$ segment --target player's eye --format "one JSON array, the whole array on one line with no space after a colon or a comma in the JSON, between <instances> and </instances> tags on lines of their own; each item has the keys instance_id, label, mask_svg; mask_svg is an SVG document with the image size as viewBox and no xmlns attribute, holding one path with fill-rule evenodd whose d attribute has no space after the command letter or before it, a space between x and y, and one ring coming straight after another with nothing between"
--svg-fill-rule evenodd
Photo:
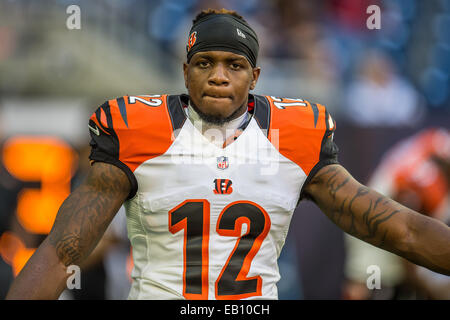
<instances>
[{"instance_id":1,"label":"player's eye","mask_svg":"<svg viewBox=\"0 0 450 320\"><path fill-rule=\"evenodd\" d=\"M209 62L204 60L200 60L202 61L198 61L197 64L199 67L204 68L208 67L209 66Z\"/></svg>"},{"instance_id":2,"label":"player's eye","mask_svg":"<svg viewBox=\"0 0 450 320\"><path fill-rule=\"evenodd\" d=\"M241 68L242 66L240 64L236 63L232 63L231 66L231 67L233 70L237 70Z\"/></svg>"}]
</instances>

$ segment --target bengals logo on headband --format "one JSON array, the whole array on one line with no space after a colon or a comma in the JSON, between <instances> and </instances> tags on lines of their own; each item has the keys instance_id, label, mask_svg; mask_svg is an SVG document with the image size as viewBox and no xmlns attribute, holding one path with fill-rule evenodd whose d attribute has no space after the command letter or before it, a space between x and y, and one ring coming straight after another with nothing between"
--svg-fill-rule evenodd
<instances>
[{"instance_id":1,"label":"bengals logo on headband","mask_svg":"<svg viewBox=\"0 0 450 320\"><path fill-rule=\"evenodd\" d=\"M190 36L188 40L187 46L187 50L188 52L190 51L192 47L195 43L197 39L196 34L197 36L197 31L194 31Z\"/></svg>"}]
</instances>

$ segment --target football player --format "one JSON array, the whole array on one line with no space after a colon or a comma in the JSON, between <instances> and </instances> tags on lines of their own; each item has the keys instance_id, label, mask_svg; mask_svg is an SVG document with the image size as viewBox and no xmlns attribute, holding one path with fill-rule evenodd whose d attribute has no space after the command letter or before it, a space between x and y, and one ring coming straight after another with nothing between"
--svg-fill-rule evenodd
<instances>
[{"instance_id":1,"label":"football player","mask_svg":"<svg viewBox=\"0 0 450 320\"><path fill-rule=\"evenodd\" d=\"M415 212L357 182L337 161L338 150L332 139L336 124L324 106L299 99L282 98L252 94L261 73L257 63L259 45L257 35L245 20L237 13L225 10L200 12L193 22L186 48L188 57L183 65L185 84L189 94L126 96L107 101L94 112L90 119L92 168L85 182L66 199L60 209L51 232L12 284L8 299L57 299L66 284L68 266L80 263L90 254L121 205L126 204L128 233L133 249L134 268L132 272L133 283L129 299L276 299L279 276L277 259L282 249L294 210L301 199L308 198L315 202L334 223L353 236L440 273L450 274L450 229L443 223Z\"/></svg>"}]
</instances>

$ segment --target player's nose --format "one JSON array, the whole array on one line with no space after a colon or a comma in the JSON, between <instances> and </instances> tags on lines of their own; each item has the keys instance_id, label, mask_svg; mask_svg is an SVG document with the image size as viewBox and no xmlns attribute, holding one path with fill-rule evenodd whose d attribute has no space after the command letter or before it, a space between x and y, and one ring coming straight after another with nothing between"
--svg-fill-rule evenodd
<instances>
[{"instance_id":1,"label":"player's nose","mask_svg":"<svg viewBox=\"0 0 450 320\"><path fill-rule=\"evenodd\" d=\"M224 64L218 63L212 69L209 77L208 82L211 85L217 85L221 86L229 84L229 80L228 73Z\"/></svg>"}]
</instances>

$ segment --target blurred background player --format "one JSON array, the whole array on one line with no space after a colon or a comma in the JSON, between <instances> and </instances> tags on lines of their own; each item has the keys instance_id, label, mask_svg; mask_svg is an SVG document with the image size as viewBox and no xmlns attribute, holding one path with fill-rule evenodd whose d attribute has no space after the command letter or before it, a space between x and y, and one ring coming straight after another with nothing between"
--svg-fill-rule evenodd
<instances>
[{"instance_id":1,"label":"blurred background player","mask_svg":"<svg viewBox=\"0 0 450 320\"><path fill-rule=\"evenodd\" d=\"M407 139L396 144L388 151L375 171L369 183L374 189L383 194L391 197L404 205L417 211L450 224L450 204L449 200L450 182L450 132L444 128L428 128ZM450 277L441 275L414 265L392 254L384 252L353 237L346 235L347 249L347 259L346 274L348 281L345 290L346 299L450 299ZM380 266L381 274L381 290L369 290L366 283L368 277L367 268L370 264Z\"/></svg>"}]
</instances>

